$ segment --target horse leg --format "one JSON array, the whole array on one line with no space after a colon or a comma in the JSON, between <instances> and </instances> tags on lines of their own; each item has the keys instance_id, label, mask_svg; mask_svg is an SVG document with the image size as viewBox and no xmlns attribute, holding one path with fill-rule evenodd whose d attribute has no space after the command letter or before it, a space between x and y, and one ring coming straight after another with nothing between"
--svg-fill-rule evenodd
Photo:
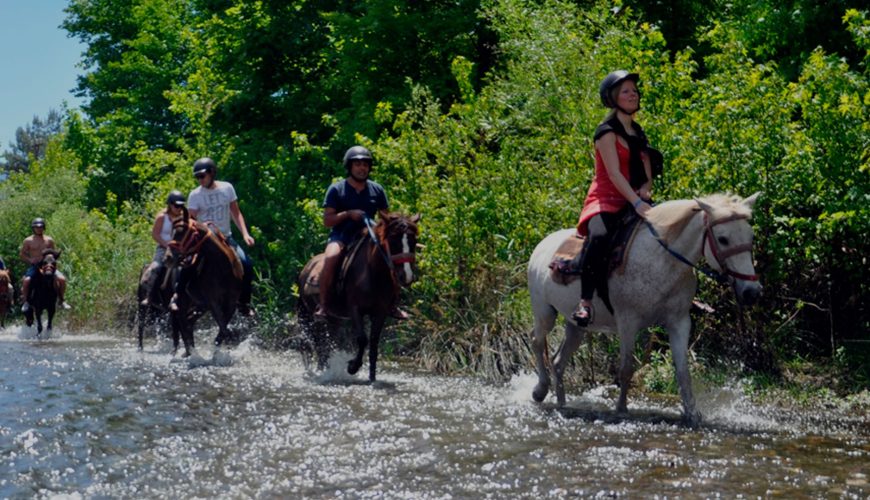
<instances>
[{"instance_id":1,"label":"horse leg","mask_svg":"<svg viewBox=\"0 0 870 500\"><path fill-rule=\"evenodd\" d=\"M145 324L147 320L148 312L147 310L148 306L144 306L140 304L137 311L138 349L141 352L143 349L143 340Z\"/></svg>"},{"instance_id":2,"label":"horse leg","mask_svg":"<svg viewBox=\"0 0 870 500\"><path fill-rule=\"evenodd\" d=\"M691 376L688 365L688 339L691 326L690 315L686 314L666 322L666 327L669 335L672 358L675 370L675 376L679 386L683 409L683 419L689 426L696 426L701 422L702 416L696 408L691 383Z\"/></svg>"},{"instance_id":3,"label":"horse leg","mask_svg":"<svg viewBox=\"0 0 870 500\"><path fill-rule=\"evenodd\" d=\"M620 389L620 394L617 402L616 411L619 413L627 413L627 396L631 383L634 368L633 363L633 352L635 341L635 334L640 328L639 324L632 322L628 325L621 324L618 320L618 328L620 339L620 349L618 378Z\"/></svg>"},{"instance_id":4,"label":"horse leg","mask_svg":"<svg viewBox=\"0 0 870 500\"><path fill-rule=\"evenodd\" d=\"M553 362L553 373L558 406L562 407L566 404L563 379L564 371L571 357L583 341L585 331L570 321L565 321L565 338L557 351L556 355Z\"/></svg>"},{"instance_id":5,"label":"horse leg","mask_svg":"<svg viewBox=\"0 0 870 500\"><path fill-rule=\"evenodd\" d=\"M356 307L351 308L351 313L353 328L353 335L356 341L357 347L357 352L355 357L349 361L347 370L349 374L353 375L357 373L361 366L364 352L367 342L362 315Z\"/></svg>"},{"instance_id":6,"label":"horse leg","mask_svg":"<svg viewBox=\"0 0 870 500\"><path fill-rule=\"evenodd\" d=\"M50 306L47 310L47 329L49 333L52 331L53 325L53 318L55 314L55 308Z\"/></svg>"},{"instance_id":7,"label":"horse leg","mask_svg":"<svg viewBox=\"0 0 870 500\"><path fill-rule=\"evenodd\" d=\"M37 326L37 336L38 338L41 334L43 330L42 317L42 311L40 310L35 313L35 315Z\"/></svg>"},{"instance_id":8,"label":"horse leg","mask_svg":"<svg viewBox=\"0 0 870 500\"><path fill-rule=\"evenodd\" d=\"M551 306L546 306L546 310L535 314L534 330L533 334L532 347L535 356L538 379L538 383L532 393L533 400L537 402L542 402L548 393L550 384L549 367L549 355L547 341L547 336L554 326L557 313Z\"/></svg>"},{"instance_id":9,"label":"horse leg","mask_svg":"<svg viewBox=\"0 0 870 500\"><path fill-rule=\"evenodd\" d=\"M380 314L371 317L370 333L369 340L369 378L370 382L375 382L376 378L376 368L379 351L378 350L379 340L386 318L386 314Z\"/></svg>"}]
</instances>

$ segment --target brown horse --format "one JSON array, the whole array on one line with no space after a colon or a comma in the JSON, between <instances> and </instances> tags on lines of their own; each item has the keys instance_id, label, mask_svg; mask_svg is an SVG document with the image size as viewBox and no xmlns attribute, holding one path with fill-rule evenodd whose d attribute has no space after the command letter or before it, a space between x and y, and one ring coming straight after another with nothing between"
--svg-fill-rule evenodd
<instances>
[{"instance_id":1,"label":"brown horse","mask_svg":"<svg viewBox=\"0 0 870 500\"><path fill-rule=\"evenodd\" d=\"M178 350L180 333L185 347L185 356L189 356L194 346L193 332L196 320L202 315L202 311L209 310L220 329L214 343L220 345L231 338L228 326L236 310L242 284L243 270L241 261L217 229L191 219L185 208L182 217L173 224L173 239L169 244L172 261L168 267L181 266L182 282L187 281L183 291L178 291L177 311L171 312L174 350Z\"/></svg>"},{"instance_id":2,"label":"brown horse","mask_svg":"<svg viewBox=\"0 0 870 500\"><path fill-rule=\"evenodd\" d=\"M46 328L50 335L57 304L58 294L55 280L57 269L57 260L62 252L52 249L45 249L36 273L31 279L29 289L30 298L25 298L31 306L25 314L26 326L31 327L35 321L37 325L37 338L43 332L42 313L47 312L47 321Z\"/></svg>"},{"instance_id":3,"label":"brown horse","mask_svg":"<svg viewBox=\"0 0 870 500\"><path fill-rule=\"evenodd\" d=\"M12 292L12 282L10 272L7 268L0 270L0 328L5 328L5 320L9 309L12 304L13 293Z\"/></svg>"},{"instance_id":4,"label":"brown horse","mask_svg":"<svg viewBox=\"0 0 870 500\"><path fill-rule=\"evenodd\" d=\"M362 241L357 250L355 245L350 245L346 252L342 275L335 287L334 311L350 318L352 325L352 338L357 348L355 358L348 362L347 372L354 375L361 368L366 343L369 347L369 380L375 382L379 340L387 316L397 303L401 286L409 286L415 279L412 267L414 263L420 214L410 217L395 213L383 214L380 222L375 226L371 221L367 221L368 227L361 234ZM326 365L331 347L339 343L340 321L331 319L325 329L321 322L314 321L313 313L319 301L318 282L324 254L318 254L309 261L300 274L298 282L300 297L298 304L298 319L304 335L310 339L310 347L317 355L320 369ZM370 332L367 340L364 326L365 316L370 320Z\"/></svg>"}]
</instances>

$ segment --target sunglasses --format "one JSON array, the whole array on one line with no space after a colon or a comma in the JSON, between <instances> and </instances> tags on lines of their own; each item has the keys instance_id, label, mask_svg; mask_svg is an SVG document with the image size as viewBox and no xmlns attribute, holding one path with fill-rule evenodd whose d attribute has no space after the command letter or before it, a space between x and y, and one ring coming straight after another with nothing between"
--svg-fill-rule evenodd
<instances>
[{"instance_id":1,"label":"sunglasses","mask_svg":"<svg viewBox=\"0 0 870 500\"><path fill-rule=\"evenodd\" d=\"M194 175L195 178L200 179L205 178L207 175L207 173L198 173Z\"/></svg>"}]
</instances>

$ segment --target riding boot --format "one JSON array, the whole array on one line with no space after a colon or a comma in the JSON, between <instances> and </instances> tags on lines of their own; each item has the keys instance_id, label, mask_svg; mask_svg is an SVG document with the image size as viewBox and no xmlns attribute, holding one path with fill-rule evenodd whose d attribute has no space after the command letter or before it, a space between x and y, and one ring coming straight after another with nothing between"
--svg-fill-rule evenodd
<instances>
[{"instance_id":1,"label":"riding boot","mask_svg":"<svg viewBox=\"0 0 870 500\"><path fill-rule=\"evenodd\" d=\"M324 259L324 264L319 277L319 295L320 301L315 311L314 315L320 318L324 318L328 316L335 316L331 309L330 305L332 294L332 286L334 279L335 271L342 256L338 255Z\"/></svg>"},{"instance_id":2,"label":"riding boot","mask_svg":"<svg viewBox=\"0 0 870 500\"><path fill-rule=\"evenodd\" d=\"M389 315L395 319L400 320L407 320L411 317L405 311L400 308L397 303L390 311Z\"/></svg>"}]
</instances>

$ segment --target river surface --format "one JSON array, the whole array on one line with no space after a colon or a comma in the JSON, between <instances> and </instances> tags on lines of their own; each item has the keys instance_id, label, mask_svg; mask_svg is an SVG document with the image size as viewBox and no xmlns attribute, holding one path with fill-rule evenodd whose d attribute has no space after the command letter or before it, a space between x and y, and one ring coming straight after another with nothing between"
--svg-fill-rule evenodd
<instances>
[{"instance_id":1,"label":"river surface","mask_svg":"<svg viewBox=\"0 0 870 500\"><path fill-rule=\"evenodd\" d=\"M68 335L45 341L21 340L15 327L0 333L0 498L476 498L695 497L870 498L870 421L865 414L831 421L823 415L780 414L781 410L751 404L735 390L718 389L699 395L699 405L707 420L699 430L676 425L679 408L629 398L630 418L619 419L612 415L614 388L602 387L584 393L568 391L570 411L564 414L530 402L534 376L525 374L499 386L472 379L436 376L382 362L376 385L343 374L340 368L315 375L306 371L297 353L260 350L248 342L229 350L201 349L192 361L170 356L168 346L153 341L138 353L131 336L116 334Z\"/></svg>"}]
</instances>

